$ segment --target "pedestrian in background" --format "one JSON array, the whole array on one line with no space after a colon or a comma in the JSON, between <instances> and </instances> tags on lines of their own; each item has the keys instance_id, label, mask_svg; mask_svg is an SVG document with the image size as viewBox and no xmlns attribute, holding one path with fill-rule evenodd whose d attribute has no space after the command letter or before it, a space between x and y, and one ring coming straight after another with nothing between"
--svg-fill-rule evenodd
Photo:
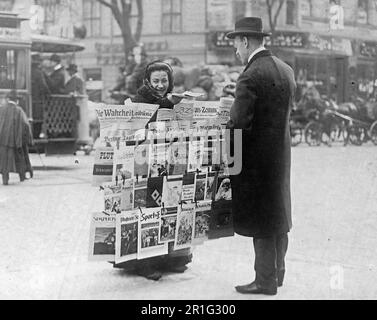
<instances>
[{"instance_id":1,"label":"pedestrian in background","mask_svg":"<svg viewBox=\"0 0 377 320\"><path fill-rule=\"evenodd\" d=\"M64 68L61 64L61 58L57 54L53 54L50 58L50 61L54 70L52 72L47 79L47 82L50 90L52 94L64 94L65 83L65 79Z\"/></svg>"},{"instance_id":2,"label":"pedestrian in background","mask_svg":"<svg viewBox=\"0 0 377 320\"><path fill-rule=\"evenodd\" d=\"M2 175L3 184L8 186L9 180L9 173L18 173L21 182L25 180L26 176L26 172L30 172L30 177L33 177L33 172L28 153L28 145L32 143L32 135L30 126L26 115L22 108L18 106L17 94L13 91L8 96L8 100L4 105L0 106L0 172Z\"/></svg>"},{"instance_id":3,"label":"pedestrian in background","mask_svg":"<svg viewBox=\"0 0 377 320\"><path fill-rule=\"evenodd\" d=\"M263 37L270 35L263 32L262 21L259 17L246 17L236 22L234 31L227 34L229 38L234 39L234 46L238 57L246 67L236 83L235 99L230 112L230 120L227 127L231 129L242 129L242 170L240 174L231 176L232 193L233 197L232 201L235 232L240 235L253 238L255 257L255 279L252 283L235 287L238 292L248 294L264 294L273 295L277 293L277 287L282 285L285 272L285 256L288 244L288 233L292 227L291 216L290 171L291 160L289 119L296 89L293 70L263 46Z\"/></svg>"},{"instance_id":4,"label":"pedestrian in background","mask_svg":"<svg viewBox=\"0 0 377 320\"><path fill-rule=\"evenodd\" d=\"M78 75L78 69L76 64L70 64L66 70L68 73L70 77L66 84L65 83L65 88L64 90L66 94L70 94L72 93L82 95L85 93L84 82L82 78Z\"/></svg>"},{"instance_id":5,"label":"pedestrian in background","mask_svg":"<svg viewBox=\"0 0 377 320\"><path fill-rule=\"evenodd\" d=\"M43 71L41 66L42 62L42 58L39 54L35 54L32 56L31 73L31 94L32 100L33 122L33 138L39 138L42 132L43 112L44 105L47 98L50 94L50 90L47 83L47 74Z\"/></svg>"},{"instance_id":6,"label":"pedestrian in background","mask_svg":"<svg viewBox=\"0 0 377 320\"><path fill-rule=\"evenodd\" d=\"M144 75L146 67L148 64L147 54L144 47L142 46L138 46L133 49L134 58L136 63L136 64L133 69L131 75L127 76L126 79L126 90L128 94L132 97L136 95L138 90L143 84Z\"/></svg>"}]
</instances>

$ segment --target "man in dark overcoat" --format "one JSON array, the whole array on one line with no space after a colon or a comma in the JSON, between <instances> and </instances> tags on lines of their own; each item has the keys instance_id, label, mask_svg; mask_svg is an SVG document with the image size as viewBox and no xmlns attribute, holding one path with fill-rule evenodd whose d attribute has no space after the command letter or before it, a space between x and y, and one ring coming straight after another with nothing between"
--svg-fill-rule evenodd
<instances>
[{"instance_id":1,"label":"man in dark overcoat","mask_svg":"<svg viewBox=\"0 0 377 320\"><path fill-rule=\"evenodd\" d=\"M253 238L255 257L254 269L256 274L255 281L249 284L235 287L238 292L243 293L273 295L277 293L277 287L282 285L285 272L284 260L288 244L288 233L292 227L291 216L290 173L291 158L289 121L290 113L296 87L293 70L285 63L264 48L263 39L268 33L263 32L262 19L255 17L247 17L236 22L235 31L227 34L229 38L234 39L234 46L238 57L246 67L237 81L235 99L230 112L230 120L227 126L231 129L242 129L242 170L240 174L231 176L233 202L234 227L237 234Z\"/></svg>"},{"instance_id":2,"label":"man in dark overcoat","mask_svg":"<svg viewBox=\"0 0 377 320\"><path fill-rule=\"evenodd\" d=\"M67 94L73 93L81 95L83 95L85 92L84 82L78 74L78 68L76 64L70 64L66 70L68 73L70 77L66 84L65 85L64 92Z\"/></svg>"},{"instance_id":3,"label":"man in dark overcoat","mask_svg":"<svg viewBox=\"0 0 377 320\"><path fill-rule=\"evenodd\" d=\"M54 70L52 72L47 79L47 83L52 94L64 94L65 80L64 68L61 64L61 59L57 54L53 54L50 58L50 61Z\"/></svg>"}]
</instances>

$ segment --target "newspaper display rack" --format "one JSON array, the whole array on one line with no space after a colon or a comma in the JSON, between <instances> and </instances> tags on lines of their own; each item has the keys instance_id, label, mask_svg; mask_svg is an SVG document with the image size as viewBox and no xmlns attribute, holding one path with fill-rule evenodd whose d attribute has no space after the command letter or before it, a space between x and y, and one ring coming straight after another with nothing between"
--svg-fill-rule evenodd
<instances>
[{"instance_id":1,"label":"newspaper display rack","mask_svg":"<svg viewBox=\"0 0 377 320\"><path fill-rule=\"evenodd\" d=\"M94 107L100 122L101 147L97 148L93 170L93 185L99 187L103 205L92 217L89 245L89 260L97 260L112 261L116 263L168 254L168 244L172 242L174 250L200 245L205 241L234 235L231 208L231 185L226 165L227 159L224 135L225 124L229 118L231 102L227 99L207 102L185 99L171 111L162 109L158 110L158 105L134 103L127 100L123 106L99 104ZM157 111L157 122L149 123L149 119Z\"/></svg>"}]
</instances>

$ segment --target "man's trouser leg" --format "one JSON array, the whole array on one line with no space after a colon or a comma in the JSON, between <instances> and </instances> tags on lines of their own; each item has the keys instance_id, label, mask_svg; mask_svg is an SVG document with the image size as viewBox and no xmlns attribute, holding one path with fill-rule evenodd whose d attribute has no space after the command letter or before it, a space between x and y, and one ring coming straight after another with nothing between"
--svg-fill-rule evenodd
<instances>
[{"instance_id":1,"label":"man's trouser leg","mask_svg":"<svg viewBox=\"0 0 377 320\"><path fill-rule=\"evenodd\" d=\"M254 266L256 274L256 282L260 287L268 289L275 289L284 276L285 270L285 265L284 260L288 242L287 234L283 235L263 238L255 238L253 239L255 255L255 264Z\"/></svg>"},{"instance_id":2,"label":"man's trouser leg","mask_svg":"<svg viewBox=\"0 0 377 320\"><path fill-rule=\"evenodd\" d=\"M288 234L283 234L281 235L276 237L276 243L277 263L277 276L278 286L282 286L283 284L285 272L285 256L287 251L288 245Z\"/></svg>"}]
</instances>

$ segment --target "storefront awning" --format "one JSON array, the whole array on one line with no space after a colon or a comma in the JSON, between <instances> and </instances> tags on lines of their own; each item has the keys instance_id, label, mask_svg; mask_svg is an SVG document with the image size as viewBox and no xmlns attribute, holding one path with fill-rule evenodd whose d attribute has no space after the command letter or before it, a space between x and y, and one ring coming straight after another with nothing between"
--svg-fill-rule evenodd
<instances>
[{"instance_id":1,"label":"storefront awning","mask_svg":"<svg viewBox=\"0 0 377 320\"><path fill-rule=\"evenodd\" d=\"M48 53L61 53L76 52L83 51L86 47L82 44L69 39L55 37L35 34L31 36L32 42L31 50L35 52Z\"/></svg>"}]
</instances>

